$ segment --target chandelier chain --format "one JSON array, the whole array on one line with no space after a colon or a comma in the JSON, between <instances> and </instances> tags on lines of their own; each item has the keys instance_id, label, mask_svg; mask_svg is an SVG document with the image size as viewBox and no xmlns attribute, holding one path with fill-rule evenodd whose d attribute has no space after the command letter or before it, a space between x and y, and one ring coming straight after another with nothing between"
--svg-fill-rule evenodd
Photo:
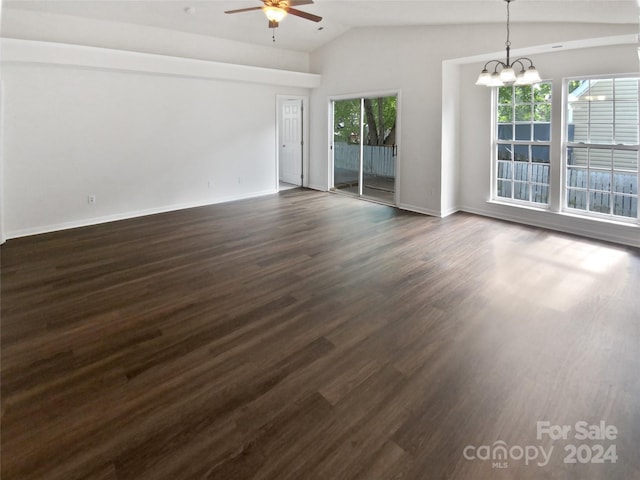
<instances>
[{"instance_id":1,"label":"chandelier chain","mask_svg":"<svg viewBox=\"0 0 640 480\"><path fill-rule=\"evenodd\" d=\"M508 48L511 44L510 39L510 6L511 0L506 0L507 4L507 23L506 21L507 38L505 44Z\"/></svg>"}]
</instances>

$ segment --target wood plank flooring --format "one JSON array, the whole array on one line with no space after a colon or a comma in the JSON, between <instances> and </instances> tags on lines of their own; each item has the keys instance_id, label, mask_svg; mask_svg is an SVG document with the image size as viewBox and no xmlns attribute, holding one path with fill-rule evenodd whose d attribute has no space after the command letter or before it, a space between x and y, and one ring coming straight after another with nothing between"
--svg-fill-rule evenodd
<instances>
[{"instance_id":1,"label":"wood plank flooring","mask_svg":"<svg viewBox=\"0 0 640 480\"><path fill-rule=\"evenodd\" d=\"M2 480L373 479L640 479L640 251L460 213L440 220L336 195L297 189L270 196L13 240L2 246L2 444ZM579 459L598 457L595 445L616 446L616 463L565 463L567 445L581 446ZM616 439L577 441L575 423L615 425ZM568 439L537 438L537 421L572 426ZM547 465L519 453L552 449ZM505 444L508 457L483 460Z\"/></svg>"}]
</instances>

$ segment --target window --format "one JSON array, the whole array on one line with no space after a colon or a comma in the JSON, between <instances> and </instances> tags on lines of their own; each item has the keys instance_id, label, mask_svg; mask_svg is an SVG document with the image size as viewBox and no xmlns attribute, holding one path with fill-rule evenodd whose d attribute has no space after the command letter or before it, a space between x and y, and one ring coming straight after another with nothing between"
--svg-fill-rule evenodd
<instances>
[{"instance_id":1,"label":"window","mask_svg":"<svg viewBox=\"0 0 640 480\"><path fill-rule=\"evenodd\" d=\"M496 94L496 106L495 157L494 199L542 206L549 205L549 187L551 136L551 94L552 90L550 81L533 85L519 85L499 87Z\"/></svg>"},{"instance_id":2,"label":"window","mask_svg":"<svg viewBox=\"0 0 640 480\"><path fill-rule=\"evenodd\" d=\"M638 163L639 141L639 77L617 76L605 78L580 78L567 80L565 142L565 186L564 190L565 208L576 213L626 220L638 220L638 192L639 174Z\"/></svg>"}]
</instances>

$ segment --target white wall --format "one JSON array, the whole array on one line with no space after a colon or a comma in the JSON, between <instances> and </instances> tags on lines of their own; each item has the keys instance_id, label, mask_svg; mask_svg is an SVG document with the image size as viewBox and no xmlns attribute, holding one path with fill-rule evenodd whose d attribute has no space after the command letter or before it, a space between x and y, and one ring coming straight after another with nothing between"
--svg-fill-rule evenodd
<instances>
[{"instance_id":1,"label":"white wall","mask_svg":"<svg viewBox=\"0 0 640 480\"><path fill-rule=\"evenodd\" d=\"M5 210L4 181L4 83L2 75L0 73L0 244L4 243L6 240L4 221L5 217L4 210Z\"/></svg>"},{"instance_id":2,"label":"white wall","mask_svg":"<svg viewBox=\"0 0 640 480\"><path fill-rule=\"evenodd\" d=\"M552 188L550 198L550 212L519 208L490 202L491 146L491 89L473 85L483 63L474 63L460 67L459 101L465 108L460 118L459 177L459 203L462 210L480 214L574 233L636 246L640 246L640 226L628 226L575 217L561 213L560 194L561 154L562 77L638 72L637 46L633 44L622 45L562 51L535 55L535 62L544 79L553 80L552 120L554 125L552 133Z\"/></svg>"},{"instance_id":3,"label":"white wall","mask_svg":"<svg viewBox=\"0 0 640 480\"><path fill-rule=\"evenodd\" d=\"M275 192L277 183L275 157L276 119L276 94L308 95L308 88L259 83L263 70L257 69L247 73L253 83L193 77L184 74L184 61L176 59L180 75L114 70L106 63L103 68L85 68L80 65L8 62L3 65L5 112L4 139L4 174L5 232L8 238L97 222ZM142 55L139 62L146 67L158 59ZM266 71L265 78L279 79L282 72ZM97 203L89 205L87 195L96 195ZM194 61L194 71L199 72L202 64ZM297 81L299 77L291 72L289 80ZM54 45L48 45L55 51L60 49Z\"/></svg>"},{"instance_id":4,"label":"white wall","mask_svg":"<svg viewBox=\"0 0 640 480\"><path fill-rule=\"evenodd\" d=\"M3 140L4 136L3 131L3 114L4 110L3 91L2 69L0 65L0 244L5 243L4 224L4 173L3 150ZM3 0L0 0L0 27L2 23ZM0 52L0 62L1 60L1 50Z\"/></svg>"},{"instance_id":5,"label":"white wall","mask_svg":"<svg viewBox=\"0 0 640 480\"><path fill-rule=\"evenodd\" d=\"M322 73L322 82L319 88L313 90L311 100L311 185L319 189L328 189L328 98L332 96L374 91L400 90L402 94L401 175L398 183L400 207L437 215L445 214L455 209L459 200L456 190L458 183L457 161L442 163L443 153L455 159L456 140L442 138L442 109L466 111L465 101L443 101L443 92L451 92L451 85L442 86L443 60L483 54L501 49L504 43L504 24L390 28L363 28L350 31L311 55L311 71ZM512 26L511 40L514 46L529 46L575 39L637 33L637 25L547 24L518 24ZM447 128L457 125L455 119L447 122ZM483 95L476 91L473 102Z\"/></svg>"},{"instance_id":6,"label":"white wall","mask_svg":"<svg viewBox=\"0 0 640 480\"><path fill-rule=\"evenodd\" d=\"M460 68L442 62L499 50L504 42L504 24L354 29L312 54L310 70L323 73L319 88L290 70L307 71L309 56L295 52L284 52L174 32L168 41L160 29L108 25L104 22L54 18L43 23L43 38L76 39L95 28L91 41L103 46L193 57L200 39L208 59L276 68L287 78L270 73L266 82L247 70L246 81L227 81L239 73L228 69L229 76L201 75L202 69L217 72L217 67L183 58L174 60L176 74L146 66L160 62L154 55L126 59L126 68L91 63L91 68L82 67L82 61L65 65L36 60L29 63L11 62L4 66L5 91L4 170L5 233L9 237L180 207L210 203L275 191L275 95L310 95L310 187L327 190L329 165L328 98L375 91L399 91L401 119L399 199L400 207L441 216L461 207L480 212L489 184L469 190L469 182L487 174L482 168L488 161L488 141L481 128L489 123L483 109L489 108L486 91L472 85L478 65ZM557 23L552 25L518 24L512 28L512 42L517 48L567 40L637 33L637 25L589 25ZM37 18L13 12L12 22L3 17L3 36L38 36ZM567 65L580 66L592 73L593 59L588 51L580 57L572 56ZM461 138L462 118L475 118L475 137ZM604 70L620 65L616 58L606 58ZM96 205L86 203L89 194L97 195ZM106 33L122 32L122 43ZM485 213L507 216L506 212L481 210ZM109 50L111 56L121 57L118 50ZM443 64L447 80L443 86ZM92 50L84 58L96 56Z\"/></svg>"},{"instance_id":7,"label":"white wall","mask_svg":"<svg viewBox=\"0 0 640 480\"><path fill-rule=\"evenodd\" d=\"M328 129L328 97L379 91L400 91L401 104L400 109L402 128L398 186L400 193L399 202L433 213L439 211L439 181L440 131L439 126L433 128L430 119L440 117L440 59L435 60L435 69L431 62L440 54L427 46L437 38L439 28L430 29L414 28L354 29L330 44L311 54L312 71L322 72L322 85L311 93L311 184L321 189L328 189L329 136Z\"/></svg>"},{"instance_id":8,"label":"white wall","mask_svg":"<svg viewBox=\"0 0 640 480\"><path fill-rule=\"evenodd\" d=\"M442 102L442 129L441 184L441 205L440 216L446 216L459 210L460 164L459 159L460 135L460 124L463 113L459 92L460 86L460 68L457 64L443 63Z\"/></svg>"}]
</instances>

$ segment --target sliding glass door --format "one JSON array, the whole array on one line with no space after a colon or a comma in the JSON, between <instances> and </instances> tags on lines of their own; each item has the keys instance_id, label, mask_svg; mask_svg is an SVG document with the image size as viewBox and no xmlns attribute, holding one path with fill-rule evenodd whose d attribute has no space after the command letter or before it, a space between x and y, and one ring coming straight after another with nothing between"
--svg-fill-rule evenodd
<instances>
[{"instance_id":1,"label":"sliding glass door","mask_svg":"<svg viewBox=\"0 0 640 480\"><path fill-rule=\"evenodd\" d=\"M358 98L333 101L333 188L337 191L358 196L369 198L389 204L395 204L395 189L397 150L396 137L397 96L384 96L386 97Z\"/></svg>"}]
</instances>

